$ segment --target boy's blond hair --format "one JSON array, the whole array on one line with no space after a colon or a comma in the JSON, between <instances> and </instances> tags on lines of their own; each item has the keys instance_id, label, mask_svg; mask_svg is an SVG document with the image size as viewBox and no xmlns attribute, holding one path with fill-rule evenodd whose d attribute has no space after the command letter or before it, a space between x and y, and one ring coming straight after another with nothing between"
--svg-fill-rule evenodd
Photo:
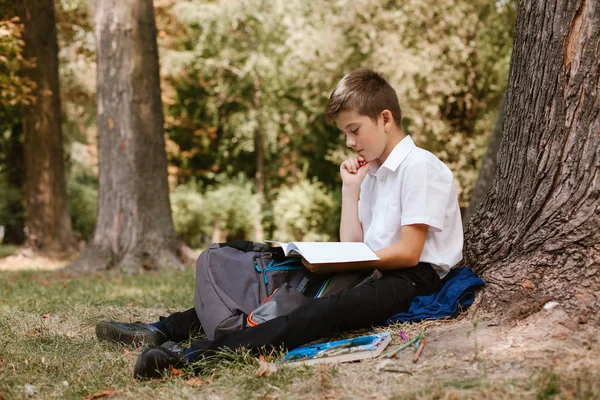
<instances>
[{"instance_id":1,"label":"boy's blond hair","mask_svg":"<svg viewBox=\"0 0 600 400\"><path fill-rule=\"evenodd\" d=\"M395 122L398 127L402 128L402 114L397 95L395 91L383 76L374 71L367 68L360 68L350 72L342 78L331 94L326 109L326 119L328 123L333 123L342 111L350 110L354 110L360 114L365 115L376 121L381 112L386 109L391 112Z\"/></svg>"}]
</instances>

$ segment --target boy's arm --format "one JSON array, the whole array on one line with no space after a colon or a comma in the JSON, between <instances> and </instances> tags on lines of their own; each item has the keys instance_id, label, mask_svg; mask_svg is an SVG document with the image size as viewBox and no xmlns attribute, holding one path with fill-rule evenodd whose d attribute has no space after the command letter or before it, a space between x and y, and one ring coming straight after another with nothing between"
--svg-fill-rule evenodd
<instances>
[{"instance_id":1,"label":"boy's arm","mask_svg":"<svg viewBox=\"0 0 600 400\"><path fill-rule=\"evenodd\" d=\"M360 190L360 186L354 185L355 186L344 185L342 188L342 202L340 228L340 241L345 242L363 242L363 234L362 225L359 219L358 212L358 203Z\"/></svg>"},{"instance_id":2,"label":"boy's arm","mask_svg":"<svg viewBox=\"0 0 600 400\"><path fill-rule=\"evenodd\" d=\"M365 177L369 168L374 161L366 162L362 156L351 157L344 161L340 166L340 174L343 182L342 191L342 208L340 226L340 241L345 242L363 242L363 232L362 225L359 219L358 204L361 184Z\"/></svg>"},{"instance_id":3,"label":"boy's arm","mask_svg":"<svg viewBox=\"0 0 600 400\"><path fill-rule=\"evenodd\" d=\"M310 264L303 258L303 264L310 270L315 273L322 273L341 272L365 269L373 269L388 270L413 267L417 265L419 261L429 229L428 225L422 224L415 224L401 226L401 239L400 241L375 252L380 259L375 261L362 262Z\"/></svg>"}]
</instances>

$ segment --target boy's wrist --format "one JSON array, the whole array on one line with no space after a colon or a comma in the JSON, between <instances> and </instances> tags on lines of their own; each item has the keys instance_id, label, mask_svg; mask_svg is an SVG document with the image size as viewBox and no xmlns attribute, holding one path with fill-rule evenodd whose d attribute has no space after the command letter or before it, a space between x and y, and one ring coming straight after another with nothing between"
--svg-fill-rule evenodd
<instances>
[{"instance_id":1,"label":"boy's wrist","mask_svg":"<svg viewBox=\"0 0 600 400\"><path fill-rule=\"evenodd\" d=\"M358 196L360 192L360 185L348 184L343 184L342 187L342 195L343 197L350 196L354 196L358 197Z\"/></svg>"}]
</instances>

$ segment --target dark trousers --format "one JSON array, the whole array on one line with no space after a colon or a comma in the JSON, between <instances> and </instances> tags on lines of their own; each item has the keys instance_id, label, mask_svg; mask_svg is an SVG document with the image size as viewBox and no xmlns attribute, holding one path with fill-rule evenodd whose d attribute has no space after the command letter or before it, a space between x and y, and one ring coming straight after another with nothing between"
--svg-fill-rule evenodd
<instances>
[{"instance_id":1,"label":"dark trousers","mask_svg":"<svg viewBox=\"0 0 600 400\"><path fill-rule=\"evenodd\" d=\"M264 346L281 346L291 349L320 338L344 331L371 327L384 324L387 319L397 313L407 311L412 300L417 296L427 295L441 290L442 282L429 263L419 263L417 266L384 272L381 279L337 294L312 300L287 315L276 318L253 327L230 333L213 341L207 340L196 340L192 342L192 347L200 352L222 348L237 349L242 347L254 349ZM194 309L182 312L160 319L167 328L171 340L182 341L189 339L191 333L200 331L201 326Z\"/></svg>"}]
</instances>

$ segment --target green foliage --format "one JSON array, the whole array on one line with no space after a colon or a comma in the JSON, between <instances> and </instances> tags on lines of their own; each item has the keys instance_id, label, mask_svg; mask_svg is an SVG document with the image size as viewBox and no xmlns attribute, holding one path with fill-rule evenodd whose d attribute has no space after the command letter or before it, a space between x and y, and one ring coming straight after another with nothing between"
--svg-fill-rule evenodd
<instances>
[{"instance_id":1,"label":"green foliage","mask_svg":"<svg viewBox=\"0 0 600 400\"><path fill-rule=\"evenodd\" d=\"M7 20L0 20L0 111L5 108L16 107L22 105L32 104L35 100L32 92L35 87L35 83L30 79L21 75L19 71L26 68L30 68L34 67L34 62L27 60L22 56L24 45L24 41L21 39L23 27L19 22L17 17ZM4 117L3 112L0 116Z\"/></svg>"},{"instance_id":2,"label":"green foliage","mask_svg":"<svg viewBox=\"0 0 600 400\"><path fill-rule=\"evenodd\" d=\"M94 173L90 166L81 158L86 152L85 146L75 143L72 146L72 163L67 180L67 195L69 200L71 221L73 230L78 237L86 241L90 240L93 234L97 216L97 181Z\"/></svg>"},{"instance_id":3,"label":"green foliage","mask_svg":"<svg viewBox=\"0 0 600 400\"><path fill-rule=\"evenodd\" d=\"M206 207L206 202L200 191L201 188L197 185L191 184L181 184L172 192L170 197L173 220L176 231L180 238L193 248L199 248L206 244L209 240L211 233L210 216Z\"/></svg>"},{"instance_id":4,"label":"green foliage","mask_svg":"<svg viewBox=\"0 0 600 400\"><path fill-rule=\"evenodd\" d=\"M186 243L196 248L210 244L216 224L228 240L237 239L248 239L252 238L256 213L258 208L256 196L252 190L252 183L240 175L236 179L229 180L222 178L218 178L218 184L210 187L204 192L201 184L192 183L179 185L171 195L171 205L174 224L177 233Z\"/></svg>"},{"instance_id":5,"label":"green foliage","mask_svg":"<svg viewBox=\"0 0 600 400\"><path fill-rule=\"evenodd\" d=\"M257 198L253 191L253 183L242 176L238 175L237 177L231 180L223 180L205 194L206 208L208 215L210 215L209 221L214 226L217 221L220 221L221 227L226 233L228 240L248 238L252 237L254 230L254 223L258 210Z\"/></svg>"},{"instance_id":6,"label":"green foliage","mask_svg":"<svg viewBox=\"0 0 600 400\"><path fill-rule=\"evenodd\" d=\"M5 226L14 225L17 219L22 217L22 215L15 215L12 209L11 205L18 201L22 198L22 194L20 190L9 185L6 179L6 175L0 169L0 193L3 195L0 195L0 226Z\"/></svg>"},{"instance_id":7,"label":"green foliage","mask_svg":"<svg viewBox=\"0 0 600 400\"><path fill-rule=\"evenodd\" d=\"M72 228L77 236L86 241L91 239L95 228L97 213L97 188L82 183L75 180L69 180L67 188L67 194L69 199Z\"/></svg>"},{"instance_id":8,"label":"green foliage","mask_svg":"<svg viewBox=\"0 0 600 400\"><path fill-rule=\"evenodd\" d=\"M323 184L315 179L311 181L304 179L292 186L281 188L273 205L273 211L276 228L274 236L277 240L286 241L327 241L336 240L338 224L332 224L329 218L332 214L339 215L338 204Z\"/></svg>"},{"instance_id":9,"label":"green foliage","mask_svg":"<svg viewBox=\"0 0 600 400\"><path fill-rule=\"evenodd\" d=\"M180 2L174 13L187 24L187 45L189 56L185 67L171 77L169 82L175 90L171 105L167 109L167 132L174 145L170 155L172 162L179 167L180 181L188 176L196 176L208 183L220 172L233 176L242 171L247 177L253 177L256 171L256 136L258 131L263 138L266 163L265 174L267 189L275 188L284 182L292 183L300 179L302 169L306 164L309 176L318 176L323 182L332 182L337 180L337 165L326 158L328 151L338 146L338 135L331 135L335 128L326 126L322 116L324 104L332 82L331 73L312 73L297 65L297 46L289 40L297 33L297 24L289 15L308 21L311 8L300 2L286 2L282 1L253 3L234 1L219 4Z\"/></svg>"},{"instance_id":10,"label":"green foliage","mask_svg":"<svg viewBox=\"0 0 600 400\"><path fill-rule=\"evenodd\" d=\"M282 0L253 3L234 0L223 3L207 1L177 3L172 12L186 28L182 49L176 53L181 61L180 69L171 75L170 82L175 91L167 111L167 129L175 151L170 153L172 162L180 167L180 182L197 175L207 183L218 171L232 176L241 171L251 178L255 172L255 134L258 129L265 139L267 190L299 181L303 170L331 187L339 184L337 165L347 153L336 129L324 124L323 111L330 92L342 75L359 66L368 66L384 73L398 92L405 117L405 128L420 145L438 155L455 173L461 205L467 205L477 174L477 165L484 152L506 82L511 49L512 30L516 13L516 0L493 2L482 0L410 0L398 3L366 0L342 0L321 5L297 0Z\"/></svg>"}]
</instances>

